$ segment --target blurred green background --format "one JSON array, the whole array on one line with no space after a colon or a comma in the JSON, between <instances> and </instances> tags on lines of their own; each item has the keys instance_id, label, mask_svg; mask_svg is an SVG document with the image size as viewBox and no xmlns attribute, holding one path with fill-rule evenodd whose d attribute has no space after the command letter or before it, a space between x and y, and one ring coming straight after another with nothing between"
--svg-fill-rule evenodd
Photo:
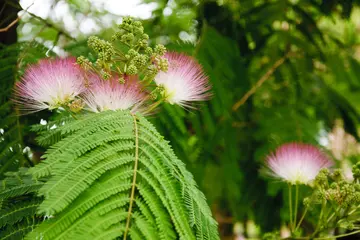
<instances>
[{"instance_id":1,"label":"blurred green background","mask_svg":"<svg viewBox=\"0 0 360 240\"><path fill-rule=\"evenodd\" d=\"M142 19L152 44L162 43L170 50L180 51L196 57L209 77L213 88L213 96L211 101L197 105L197 110L186 110L176 106L166 105L150 119L171 144L179 158L184 161L208 199L224 239L243 235L251 237L260 232L278 230L289 218L284 201L287 197L282 184L260 174L266 155L280 144L291 141L300 141L321 146L329 152L346 174L359 155L360 83L360 0L220 0L216 1L176 0L139 1L111 0L34 0L0 0L0 180L4 172L16 170L20 166L30 166L36 164L44 150L36 144L34 133L29 130L28 125L50 120L54 115L48 111L18 117L10 101L13 85L20 77L27 65L45 57L73 55L92 55L86 44L87 37L94 34L108 39L121 21L122 16L131 16Z\"/></svg>"}]
</instances>

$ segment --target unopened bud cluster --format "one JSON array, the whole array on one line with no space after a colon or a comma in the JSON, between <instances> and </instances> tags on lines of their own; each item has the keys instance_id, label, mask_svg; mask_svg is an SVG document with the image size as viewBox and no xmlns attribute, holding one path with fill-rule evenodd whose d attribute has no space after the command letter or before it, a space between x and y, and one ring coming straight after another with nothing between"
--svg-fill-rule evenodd
<instances>
[{"instance_id":1,"label":"unopened bud cluster","mask_svg":"<svg viewBox=\"0 0 360 240\"><path fill-rule=\"evenodd\" d=\"M350 181L344 178L341 169L336 169L331 172L327 169L322 169L316 177L313 183L313 191L311 195L303 200L305 207L313 208L317 205L320 204L326 207L325 211L333 212L335 216L323 222L325 225L320 228L325 229L333 225L333 227L338 226L351 230L355 221L348 217L356 212L360 203L360 186L355 175L357 172L360 164L356 164L353 170L355 181Z\"/></svg>"},{"instance_id":2,"label":"unopened bud cluster","mask_svg":"<svg viewBox=\"0 0 360 240\"><path fill-rule=\"evenodd\" d=\"M122 22L119 26L119 30L111 37L111 41L107 41L94 36L88 38L88 45L97 55L97 59L94 64L93 64L83 56L79 57L77 63L85 69L91 69L99 74L105 80L110 79L114 73L120 76L120 82L124 82L125 77L131 75L141 75L147 78L150 83L153 77L161 71L167 72L168 68L168 61L164 56L166 49L163 45L157 45L153 48L148 46L149 36L144 33L144 28L140 21L136 21L129 17L124 17ZM117 44L120 44L121 48L116 48Z\"/></svg>"}]
</instances>

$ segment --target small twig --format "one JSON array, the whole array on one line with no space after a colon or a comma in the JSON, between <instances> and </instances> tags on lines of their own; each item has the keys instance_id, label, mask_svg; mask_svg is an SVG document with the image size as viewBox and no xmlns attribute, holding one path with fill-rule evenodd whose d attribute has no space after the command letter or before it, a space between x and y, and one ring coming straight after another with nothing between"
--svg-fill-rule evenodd
<instances>
[{"instance_id":1,"label":"small twig","mask_svg":"<svg viewBox=\"0 0 360 240\"><path fill-rule=\"evenodd\" d=\"M20 7L9 2L9 4L19 9L24 11L34 18L35 18L42 22L48 27L52 28L56 30L61 34L72 40L76 41L76 39L71 36L66 32L62 29L61 29L52 23L47 21L47 20L40 17L28 11L28 10L34 3L34 2L25 9L21 8L21 5Z\"/></svg>"},{"instance_id":2,"label":"small twig","mask_svg":"<svg viewBox=\"0 0 360 240\"><path fill-rule=\"evenodd\" d=\"M276 70L278 68L283 64L289 55L289 53L287 53L287 54L275 62L271 68L264 74L250 90L238 101L233 105L232 110L235 111L248 100L249 97L254 94L259 87L267 80L270 78L270 77Z\"/></svg>"},{"instance_id":3,"label":"small twig","mask_svg":"<svg viewBox=\"0 0 360 240\"><path fill-rule=\"evenodd\" d=\"M34 18L35 18L42 22L47 26L56 30L61 34L72 40L76 41L76 39L71 36L63 30L53 24L54 23L49 22L46 20L30 12L27 12L28 14Z\"/></svg>"},{"instance_id":4,"label":"small twig","mask_svg":"<svg viewBox=\"0 0 360 240\"><path fill-rule=\"evenodd\" d=\"M13 26L20 20L20 17L18 17L7 26L3 28L0 28L0 32L6 32L7 31Z\"/></svg>"},{"instance_id":5,"label":"small twig","mask_svg":"<svg viewBox=\"0 0 360 240\"><path fill-rule=\"evenodd\" d=\"M20 20L22 16L18 16L18 17L5 27L4 28L0 28L0 32L5 32L7 31L18 22L20 21L18 20ZM34 3L34 2L28 6L24 11L27 12L27 11ZM1 14L3 10L2 8L1 12Z\"/></svg>"}]
</instances>

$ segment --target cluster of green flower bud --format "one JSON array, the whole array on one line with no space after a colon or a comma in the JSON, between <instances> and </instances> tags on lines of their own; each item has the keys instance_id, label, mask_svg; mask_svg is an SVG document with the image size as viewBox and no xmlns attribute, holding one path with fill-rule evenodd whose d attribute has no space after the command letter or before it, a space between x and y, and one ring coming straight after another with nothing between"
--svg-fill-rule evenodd
<instances>
[{"instance_id":1,"label":"cluster of green flower bud","mask_svg":"<svg viewBox=\"0 0 360 240\"><path fill-rule=\"evenodd\" d=\"M360 184L356 182L350 182L344 179L343 175L340 169L336 169L331 174L327 169L323 169L317 176L314 182L315 187L312 200L315 203L320 203L325 200L326 201L330 201L334 203L338 206L342 208L347 208L353 205L360 205Z\"/></svg>"},{"instance_id":2,"label":"cluster of green flower bud","mask_svg":"<svg viewBox=\"0 0 360 240\"><path fill-rule=\"evenodd\" d=\"M315 187L322 188L327 188L329 185L328 180L330 172L329 171L327 168L322 168L316 177L314 181L314 183Z\"/></svg>"},{"instance_id":3,"label":"cluster of green flower bud","mask_svg":"<svg viewBox=\"0 0 360 240\"><path fill-rule=\"evenodd\" d=\"M156 45L154 51L151 47L147 47L143 50L137 50L131 47L125 55L126 60L128 65L126 73L131 75L138 74L142 71L146 75L153 77L160 71L166 72L168 69L168 63L167 59L163 57L166 51L165 47L162 45Z\"/></svg>"},{"instance_id":4,"label":"cluster of green flower bud","mask_svg":"<svg viewBox=\"0 0 360 240\"><path fill-rule=\"evenodd\" d=\"M148 43L149 37L148 35L144 33L144 27L143 27L141 22L140 21L136 21L129 17L124 17L122 22L119 26L119 31L116 32L112 37L112 41L119 41L128 46L132 48L133 47L138 48L136 49L146 48L146 47Z\"/></svg>"},{"instance_id":5,"label":"cluster of green flower bud","mask_svg":"<svg viewBox=\"0 0 360 240\"><path fill-rule=\"evenodd\" d=\"M360 204L360 184L357 180L351 181L344 178L341 169L336 169L331 172L327 169L322 169L315 178L313 184L313 190L311 194L303 199L304 206L311 211L316 210L315 215L321 218L317 220L319 224L317 227L318 232L320 232L337 227L344 228L350 230L354 230L354 220L348 217L354 213L358 214L358 207ZM321 213L327 213L325 214L319 214L317 206L321 205ZM353 169L358 169L357 167Z\"/></svg>"},{"instance_id":6,"label":"cluster of green flower bud","mask_svg":"<svg viewBox=\"0 0 360 240\"><path fill-rule=\"evenodd\" d=\"M83 56L81 56L77 58L77 64L84 69L87 70L91 69L92 65L92 62L89 62L91 61Z\"/></svg>"},{"instance_id":7,"label":"cluster of green flower bud","mask_svg":"<svg viewBox=\"0 0 360 240\"><path fill-rule=\"evenodd\" d=\"M104 70L100 70L100 74L103 79L106 80L110 79L111 78L111 74L108 72Z\"/></svg>"},{"instance_id":8,"label":"cluster of green flower bud","mask_svg":"<svg viewBox=\"0 0 360 240\"><path fill-rule=\"evenodd\" d=\"M100 39L99 38L95 36L91 36L88 40L88 46L95 51L98 55L98 59L104 62L109 62L112 58L112 57L115 53L114 47L113 46L110 42Z\"/></svg>"},{"instance_id":9,"label":"cluster of green flower bud","mask_svg":"<svg viewBox=\"0 0 360 240\"><path fill-rule=\"evenodd\" d=\"M332 207L330 211L334 211L336 209L337 213L336 212L338 218L330 218L334 222L325 221L326 225L320 226L319 231L322 227L327 228L333 224L335 228L335 226L345 228L349 230L353 229L353 221L351 221L346 217L355 212L360 203L360 184L356 179L353 181L344 178L341 169L336 169L331 172L326 169L322 169L314 180L314 186L312 194L308 197L304 198L303 203L306 207L312 208L318 204L326 204L322 206ZM359 170L359 165L354 166L354 173ZM340 216L338 214L342 214Z\"/></svg>"},{"instance_id":10,"label":"cluster of green flower bud","mask_svg":"<svg viewBox=\"0 0 360 240\"><path fill-rule=\"evenodd\" d=\"M159 71L165 71L165 73L168 69L168 63L167 59L162 58L158 57L156 59L155 57L155 62L157 67Z\"/></svg>"},{"instance_id":11,"label":"cluster of green flower bud","mask_svg":"<svg viewBox=\"0 0 360 240\"><path fill-rule=\"evenodd\" d=\"M163 45L159 44L152 48L148 45L149 36L144 33L144 28L140 21L136 21L129 17L124 17L122 22L119 26L119 30L112 37L111 42L106 41L94 36L88 38L88 46L96 52L97 56L97 60L93 63L84 57L82 56L77 59L78 64L86 70L90 69L98 73L105 80L110 78L114 73L119 76L119 82L125 82L125 75L137 75L143 77L149 84L159 72L168 70L168 61L164 56L166 49ZM120 48L118 43L120 43Z\"/></svg>"}]
</instances>

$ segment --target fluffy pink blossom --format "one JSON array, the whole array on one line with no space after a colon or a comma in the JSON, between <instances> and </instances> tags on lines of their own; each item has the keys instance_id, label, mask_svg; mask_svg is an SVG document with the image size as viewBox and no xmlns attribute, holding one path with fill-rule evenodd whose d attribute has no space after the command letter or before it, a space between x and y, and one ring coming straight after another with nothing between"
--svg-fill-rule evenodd
<instances>
[{"instance_id":1,"label":"fluffy pink blossom","mask_svg":"<svg viewBox=\"0 0 360 240\"><path fill-rule=\"evenodd\" d=\"M18 104L21 110L32 112L39 111L45 109L53 109L58 107L71 101L78 95L85 91L85 88L83 83L84 79L82 70L76 64L75 58L68 58L64 59L50 59L42 60L37 64L28 67L23 77L20 82L18 82L15 88L15 103Z\"/></svg>"},{"instance_id":2,"label":"fluffy pink blossom","mask_svg":"<svg viewBox=\"0 0 360 240\"><path fill-rule=\"evenodd\" d=\"M169 63L169 67L167 72L160 72L156 75L155 80L156 84L165 87L165 96L167 101L172 104L178 104L184 106L189 106L188 102L195 101L200 101L208 99L210 95L209 91L211 87L210 87L207 76L204 73L200 64L197 63L195 59L191 57L181 53L170 52L172 53L166 53L165 58L167 58Z\"/></svg>"},{"instance_id":3,"label":"fluffy pink blossom","mask_svg":"<svg viewBox=\"0 0 360 240\"><path fill-rule=\"evenodd\" d=\"M313 145L301 143L288 143L281 146L276 149L275 153L270 154L267 158L267 164L273 175L277 177L281 178L288 182L292 184L309 184L317 175L322 168L326 168L332 166L332 161L329 160L325 153Z\"/></svg>"},{"instance_id":4,"label":"fluffy pink blossom","mask_svg":"<svg viewBox=\"0 0 360 240\"><path fill-rule=\"evenodd\" d=\"M109 80L103 80L98 77L92 77L91 81L91 85L88 91L84 94L83 98L85 103L89 111L95 112L99 112L107 110L122 110L129 109L135 106L144 100L145 95L142 91L141 87L136 77L132 76L125 79L125 83L120 83L116 77Z\"/></svg>"}]
</instances>

